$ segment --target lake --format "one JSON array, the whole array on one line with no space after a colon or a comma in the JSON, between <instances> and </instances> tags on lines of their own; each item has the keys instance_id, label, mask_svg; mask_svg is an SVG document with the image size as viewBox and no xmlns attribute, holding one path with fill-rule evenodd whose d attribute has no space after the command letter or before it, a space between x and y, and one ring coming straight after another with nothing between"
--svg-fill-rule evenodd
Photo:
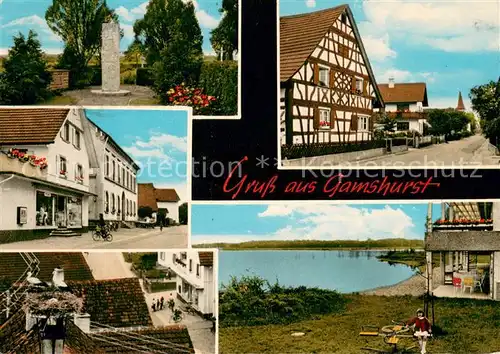
<instances>
[{"instance_id":1,"label":"lake","mask_svg":"<svg viewBox=\"0 0 500 354\"><path fill-rule=\"evenodd\" d=\"M403 265L392 265L378 260L376 256L385 253L384 251L293 251L276 250L270 251L219 251L219 285L228 283L231 276L257 275L273 283L278 280L281 285L288 286L304 286L335 290L344 293L356 292L395 284L411 277L415 273L410 267Z\"/></svg>"}]
</instances>

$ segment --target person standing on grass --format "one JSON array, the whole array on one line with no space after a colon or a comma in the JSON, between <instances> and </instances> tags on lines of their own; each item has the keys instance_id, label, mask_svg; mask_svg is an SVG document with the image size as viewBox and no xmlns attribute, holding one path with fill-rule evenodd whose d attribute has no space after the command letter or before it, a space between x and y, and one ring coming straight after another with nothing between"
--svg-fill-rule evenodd
<instances>
[{"instance_id":1,"label":"person standing on grass","mask_svg":"<svg viewBox=\"0 0 500 354\"><path fill-rule=\"evenodd\" d=\"M417 316L410 319L407 323L407 327L413 325L415 331L414 336L418 338L419 346L422 354L426 354L426 350L427 338L431 336L432 332L430 321L426 318L422 309L418 309L416 313Z\"/></svg>"}]
</instances>

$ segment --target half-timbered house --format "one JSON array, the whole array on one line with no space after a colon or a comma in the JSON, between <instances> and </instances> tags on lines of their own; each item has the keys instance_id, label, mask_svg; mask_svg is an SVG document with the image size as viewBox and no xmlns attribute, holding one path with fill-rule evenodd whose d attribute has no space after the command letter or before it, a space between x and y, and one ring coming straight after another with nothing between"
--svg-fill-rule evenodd
<instances>
[{"instance_id":1,"label":"half-timbered house","mask_svg":"<svg viewBox=\"0 0 500 354\"><path fill-rule=\"evenodd\" d=\"M348 5L342 6L310 13L281 17L280 22L280 83L281 93L280 116L281 144L348 143L367 141L373 139L373 123L372 116L374 107L383 107L383 101L352 13Z\"/></svg>"}]
</instances>

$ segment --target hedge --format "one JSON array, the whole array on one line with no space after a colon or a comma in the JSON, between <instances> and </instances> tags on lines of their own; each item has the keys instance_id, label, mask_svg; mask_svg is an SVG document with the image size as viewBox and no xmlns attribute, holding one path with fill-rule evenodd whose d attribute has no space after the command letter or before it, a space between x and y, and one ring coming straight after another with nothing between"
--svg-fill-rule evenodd
<instances>
[{"instance_id":1,"label":"hedge","mask_svg":"<svg viewBox=\"0 0 500 354\"><path fill-rule=\"evenodd\" d=\"M336 143L325 143L303 144L289 144L281 147L282 158L293 159L299 158L343 153L373 149L386 147L386 140L372 140L367 142L342 144Z\"/></svg>"},{"instance_id":2,"label":"hedge","mask_svg":"<svg viewBox=\"0 0 500 354\"><path fill-rule=\"evenodd\" d=\"M212 115L236 115L238 112L238 66L237 62L229 61L219 62L221 61L215 61L211 62L206 62L202 65L198 87L203 89L204 93L211 96L215 96L218 100L214 103Z\"/></svg>"}]
</instances>

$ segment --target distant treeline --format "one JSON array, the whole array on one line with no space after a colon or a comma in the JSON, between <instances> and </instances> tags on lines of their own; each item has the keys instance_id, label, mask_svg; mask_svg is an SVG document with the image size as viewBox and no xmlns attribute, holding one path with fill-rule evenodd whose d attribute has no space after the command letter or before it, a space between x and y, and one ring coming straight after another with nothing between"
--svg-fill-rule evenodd
<instances>
[{"instance_id":1,"label":"distant treeline","mask_svg":"<svg viewBox=\"0 0 500 354\"><path fill-rule=\"evenodd\" d=\"M195 248L217 248L225 250L241 250L264 249L312 249L316 250L335 249L416 249L423 248L424 244L423 240L395 239L370 240L362 241L347 240L329 241L298 240L290 241L251 241L239 243L215 243L194 245Z\"/></svg>"}]
</instances>

